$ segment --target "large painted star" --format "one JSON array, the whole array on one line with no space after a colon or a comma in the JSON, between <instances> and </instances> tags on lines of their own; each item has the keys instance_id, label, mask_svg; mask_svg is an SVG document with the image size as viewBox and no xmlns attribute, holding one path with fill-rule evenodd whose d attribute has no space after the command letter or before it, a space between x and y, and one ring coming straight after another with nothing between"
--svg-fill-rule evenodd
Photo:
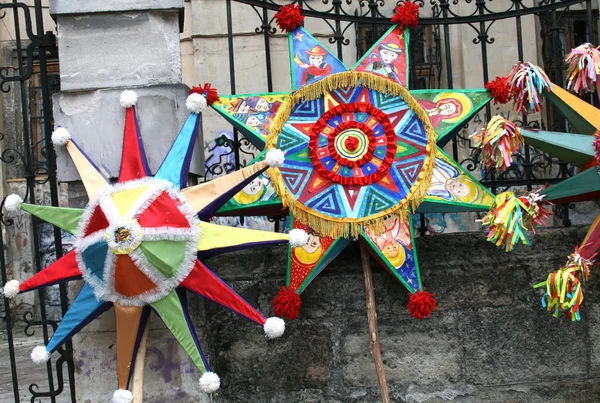
<instances>
[{"instance_id":1,"label":"large painted star","mask_svg":"<svg viewBox=\"0 0 600 403\"><path fill-rule=\"evenodd\" d=\"M267 162L273 165L282 162L268 156L267 160L207 183L182 189L186 186L191 157L200 122L199 114L207 102L201 94L191 94L187 101L190 115L156 174L152 177L146 161L142 140L137 126L135 106L137 97L133 91L125 91L120 98L126 112L121 167L117 183L111 184L74 142L65 127L57 129L52 136L55 146L65 146L81 177L90 201L85 209L49 207L23 203L19 196L10 195L4 204L8 211L24 210L77 236L75 248L51 265L22 283L12 280L5 285L4 292L7 297L66 280L83 278L85 283L47 345L35 348L31 356L36 363L46 362L53 352L91 321L110 308L114 308L116 319L118 389L113 396L114 403L130 402L133 397L127 389L133 372L138 346L151 310L160 317L202 373L200 384L202 390L208 393L216 391L220 384L219 377L210 371L188 313L186 292L190 291L216 302L264 327L267 338L279 337L285 329L284 320L277 318L267 319L245 301L207 267L204 261L208 257L237 249L288 242L289 235L221 226L207 222L223 204L268 168Z\"/></svg>"},{"instance_id":2,"label":"large painted star","mask_svg":"<svg viewBox=\"0 0 600 403\"><path fill-rule=\"evenodd\" d=\"M262 152L253 162L262 161L267 150L276 147L286 152L283 167L270 170L253 181L220 209L220 215L280 215L288 211L292 217L291 228L309 231L309 242L304 247L290 247L286 286L274 301L275 312L290 319L298 314L300 301L298 296L324 268L354 239L360 239L380 263L405 286L417 301L423 293L415 248L411 216L416 213L487 211L493 201L493 195L441 149L490 99L487 90L407 90L409 65L408 56L409 31L394 25L352 68L348 68L301 26L288 34L292 89L289 93L265 93L223 96L211 106L237 128Z\"/></svg>"}]
</instances>

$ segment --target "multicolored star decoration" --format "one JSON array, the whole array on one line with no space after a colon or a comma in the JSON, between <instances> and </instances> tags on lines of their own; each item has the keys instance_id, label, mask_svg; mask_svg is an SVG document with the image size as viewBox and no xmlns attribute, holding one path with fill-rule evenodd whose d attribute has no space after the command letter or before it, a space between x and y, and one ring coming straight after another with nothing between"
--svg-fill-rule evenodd
<instances>
[{"instance_id":1,"label":"multicolored star decoration","mask_svg":"<svg viewBox=\"0 0 600 403\"><path fill-rule=\"evenodd\" d=\"M600 145L598 138L600 127L600 110L576 96L553 84L552 91L547 94L547 98L571 123L578 133L564 133L523 129L522 133L527 143L578 168L580 172L559 183L544 189L540 192L544 199L555 204L566 204L585 201L596 201L600 195L600 175L598 169ZM542 298L542 306L556 317L563 315L572 322L580 320L580 307L583 301L583 284L588 278L600 245L600 212L596 217L581 244L574 249L564 266L549 274L546 280L534 285L534 288L544 288L545 292Z\"/></svg>"},{"instance_id":2,"label":"multicolored star decoration","mask_svg":"<svg viewBox=\"0 0 600 403\"><path fill-rule=\"evenodd\" d=\"M219 215L278 215L290 213L292 229L303 229L309 233L308 245L289 248L286 286L281 288L273 303L276 315L291 319L297 318L301 302L299 296L319 273L354 240L360 240L376 260L410 291L409 311L417 318L428 317L436 305L433 294L423 291L411 223L413 213L487 211L494 199L493 195L441 149L491 99L487 90L408 90L409 64L408 56L409 30L397 25L392 26L350 70L300 25L303 18L286 5L286 24L281 24L281 15L275 16L281 28L288 32L292 92L266 93L222 96L211 106L263 152L255 159L260 162L266 152L276 147L286 153L282 167L270 169L236 195L219 211Z\"/></svg>"},{"instance_id":3,"label":"multicolored star decoration","mask_svg":"<svg viewBox=\"0 0 600 403\"><path fill-rule=\"evenodd\" d=\"M527 113L540 111L542 107L542 101L545 96L571 124L576 133L564 133L521 128L520 132L527 144L571 164L581 171L577 174L554 185L539 190L539 198L548 203L557 204L567 204L576 202L596 200L600 197L600 177L598 166L600 159L600 110L551 82L541 68L530 63L518 62L507 78L497 77L493 85L502 100L507 102L513 97L517 110ZM597 215L583 241L568 258L564 266L549 274L546 280L534 285L534 288L546 288L542 300L542 306L556 317L563 315L572 321L580 321L580 307L583 301L582 283L588 278L600 245L600 214ZM564 61L569 65L569 79L568 88L574 92L590 91L596 87L597 72L600 71L600 51L589 44L584 44L572 50ZM497 100L496 93L492 90L493 98Z\"/></svg>"},{"instance_id":4,"label":"multicolored star decoration","mask_svg":"<svg viewBox=\"0 0 600 403\"><path fill-rule=\"evenodd\" d=\"M216 392L220 385L220 378L209 370L188 311L187 290L218 303L264 327L267 338L276 338L283 334L286 325L281 318L265 318L209 269L204 259L233 250L288 242L290 237L299 245L306 243L308 235L298 230L291 235L215 225L207 222L225 202L270 166L282 164L281 153L274 149L265 160L244 169L199 185L185 188L193 150L200 123L199 113L206 107L206 90L195 88L185 103L191 113L157 172L152 177L147 163L141 136L137 125L135 104L138 96L132 91L122 92L121 103L126 109L121 166L117 183L111 184L77 145L65 128L58 128L52 135L54 146L65 146L81 177L90 201L85 209L51 207L27 204L17 195L7 197L3 206L9 211L23 210L76 236L75 248L51 265L24 282L10 281L4 286L4 296L11 298L18 294L63 281L83 278L85 283L47 345L36 347L30 355L34 362L42 363L65 342L102 313L113 307L116 316L117 362L118 389L113 396L113 403L129 403L134 398L127 389L133 372L139 343L152 310L159 316L201 372L200 387L206 393Z\"/></svg>"}]
</instances>

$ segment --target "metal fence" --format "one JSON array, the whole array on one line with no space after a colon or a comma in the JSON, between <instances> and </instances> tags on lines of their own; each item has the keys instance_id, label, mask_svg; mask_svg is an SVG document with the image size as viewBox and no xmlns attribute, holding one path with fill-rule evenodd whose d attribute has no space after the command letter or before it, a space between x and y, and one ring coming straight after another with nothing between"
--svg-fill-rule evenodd
<instances>
[{"instance_id":1,"label":"metal fence","mask_svg":"<svg viewBox=\"0 0 600 403\"><path fill-rule=\"evenodd\" d=\"M459 14L459 0L414 0L432 16L420 19L419 27L411 33L410 51L412 88L453 88L453 54L450 41L450 26L460 24L472 27L472 43L479 45L482 82L491 80L489 72L490 52L495 51L495 39L489 35L490 27L499 20L513 21L517 40L516 55L506 55L520 61L524 58L523 17L531 15L538 16L543 67L556 84L563 85L562 61L566 52L584 42L597 43L597 10L593 8L592 0L564 0L520 1L464 0L460 9L471 8L467 14ZM56 163L50 139L53 124L51 113L51 94L60 90L57 70L52 67L57 55L54 35L44 31L41 0L34 0L34 7L17 2L0 2L0 20L12 15L15 22L14 42L15 68L0 68L0 92L17 92L20 123L15 133L0 133L1 139L13 139L14 148L5 149L0 158L3 164L19 167L12 173L25 179L25 201L36 203L36 186L45 183L49 188L52 205L58 206L58 189L56 175ZM70 343L59 350L59 358L46 364L47 377L31 385L23 385L18 380L14 346L15 323L20 322L18 329L28 336L42 337L45 343L58 322L48 319L46 290L40 289L38 306L20 318L15 318L8 300L4 299L4 314L15 403L20 401L19 390L27 390L31 402L56 401L57 396L76 402L75 369ZM326 35L341 61L347 58L353 38L357 54L363 54L389 26L391 2L382 0L296 0L307 19L321 19L332 31ZM484 184L496 192L513 186L534 187L557 182L574 173L571 167L532 148L525 147L522 154L514 155L515 166L507 172L500 174L482 171L468 135L474 126L488 120L493 112L489 104L484 112L471 122L471 128L463 130L451 144L453 157L471 171L478 171ZM267 91L273 91L273 62L271 44L276 31L273 16L281 4L272 0L226 0L230 93L236 94L236 40L232 19L233 2L244 6L256 19L255 34L264 38L264 64L267 80ZM254 152L250 143L234 131L233 140L221 135L215 146L228 145L235 162L226 166L216 161L206 168L209 177L237 169L250 160ZM542 121L529 121L525 115L520 117L517 124L561 131L569 130L568 123L549 105ZM7 281L5 229L15 224L0 211L0 260L2 285ZM33 219L32 238L39 241L34 244L35 271L43 268L40 235L42 224ZM63 254L63 239L58 229L53 229L53 257L58 258ZM60 309L64 315L68 304L66 285L60 284ZM568 209L562 209L563 218L568 221ZM27 40L20 40L23 32ZM271 218L277 225L279 219Z\"/></svg>"}]
</instances>

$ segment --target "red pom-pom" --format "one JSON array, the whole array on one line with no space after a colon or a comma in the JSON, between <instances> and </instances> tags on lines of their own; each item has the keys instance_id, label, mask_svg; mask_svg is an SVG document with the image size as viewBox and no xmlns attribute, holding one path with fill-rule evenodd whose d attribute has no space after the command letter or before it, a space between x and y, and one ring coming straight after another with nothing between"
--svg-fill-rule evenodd
<instances>
[{"instance_id":1,"label":"red pom-pom","mask_svg":"<svg viewBox=\"0 0 600 403\"><path fill-rule=\"evenodd\" d=\"M408 310L412 316L418 319L421 319L430 317L431 313L437 308L437 304L433 294L425 291L416 290L416 294L410 294L408 306Z\"/></svg>"},{"instance_id":2,"label":"red pom-pom","mask_svg":"<svg viewBox=\"0 0 600 403\"><path fill-rule=\"evenodd\" d=\"M196 86L191 89L190 93L196 93L200 94L204 96L209 106L218 101L219 100L219 96L216 88L211 88L211 83L206 83L202 86Z\"/></svg>"},{"instance_id":3,"label":"red pom-pom","mask_svg":"<svg viewBox=\"0 0 600 403\"><path fill-rule=\"evenodd\" d=\"M301 301L300 297L296 292L287 290L283 285L279 290L279 291L275 299L273 300L272 305L274 309L275 316L282 317L287 320L293 320L298 317L301 305Z\"/></svg>"},{"instance_id":4,"label":"red pom-pom","mask_svg":"<svg viewBox=\"0 0 600 403\"><path fill-rule=\"evenodd\" d=\"M494 80L489 82L484 85L486 89L491 92L491 96L495 104L506 104L511 100L512 96L509 83L507 77L501 77L497 76Z\"/></svg>"},{"instance_id":5,"label":"red pom-pom","mask_svg":"<svg viewBox=\"0 0 600 403\"><path fill-rule=\"evenodd\" d=\"M346 138L344 144L346 148L350 151L354 151L358 148L359 144L359 141L357 137L353 136L350 136Z\"/></svg>"},{"instance_id":6,"label":"red pom-pom","mask_svg":"<svg viewBox=\"0 0 600 403\"><path fill-rule=\"evenodd\" d=\"M391 20L394 23L399 25L403 28L416 28L418 25L418 17L420 6L417 4L409 0L406 0L400 5L396 7L394 15Z\"/></svg>"},{"instance_id":7,"label":"red pom-pom","mask_svg":"<svg viewBox=\"0 0 600 403\"><path fill-rule=\"evenodd\" d=\"M280 7L279 11L274 16L277 24L281 30L288 33L294 30L298 27L302 25L304 18L302 14L300 5L289 4L285 6Z\"/></svg>"}]
</instances>

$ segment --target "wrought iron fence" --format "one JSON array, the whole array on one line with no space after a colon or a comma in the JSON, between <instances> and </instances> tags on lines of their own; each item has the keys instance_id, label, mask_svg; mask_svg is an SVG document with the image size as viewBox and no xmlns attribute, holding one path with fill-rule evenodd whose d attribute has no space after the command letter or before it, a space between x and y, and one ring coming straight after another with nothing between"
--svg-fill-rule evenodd
<instances>
[{"instance_id":1,"label":"wrought iron fence","mask_svg":"<svg viewBox=\"0 0 600 403\"><path fill-rule=\"evenodd\" d=\"M412 62L410 73L412 88L453 88L453 65L455 58L451 44L451 27L456 25L469 26L472 30L472 43L479 46L479 53L482 83L490 80L490 52L497 51L495 38L490 35L490 29L499 19L513 22L517 40L516 55L507 55L504 60L524 60L523 18L535 14L538 22L543 66L556 84L563 85L562 61L566 51L584 41L597 42L597 11L590 0L495 1L489 0L413 0L425 10L418 26L411 34L410 55ZM35 204L38 184L48 185L52 205L58 206L58 189L56 177L56 162L50 140L52 127L51 94L59 90L61 84L48 64L57 55L54 35L44 32L41 0L34 0L34 7L16 2L0 2L0 20L11 14L15 22L14 43L15 65L13 69L0 68L0 91L17 93L20 122L15 132L0 134L1 140L12 139L13 148L5 149L0 158L3 163L13 167L10 172L25 179L25 200ZM353 42L359 55L368 49L388 26L395 1L373 0L298 0L284 2L300 4L306 18L324 21L330 31L324 35L335 49L340 60L349 59ZM495 191L514 186L534 187L559 181L573 173L571 167L532 148L525 147L522 154L514 155L515 167L504 174L481 171L478 157L469 138L469 133L492 116L492 106L488 105L451 143L451 153L467 170L480 172L484 184ZM19 389L27 388L31 401L55 401L62 394L75 403L75 368L70 344L59 350L59 359L46 363L47 378L26 387L19 384L14 347L15 318L8 300L4 298L4 313L15 402L20 402ZM230 93L237 93L235 42L243 39L235 36L231 10L235 6L247 7L250 15L257 15L254 35L261 35L264 43L264 65L267 91L273 91L273 67L275 62L271 48L273 39L277 34L273 17L282 2L271 0L225 0L229 67ZM251 160L255 152L251 144L234 130L232 138L223 133L207 149L207 172L205 180L239 168ZM57 323L48 317L46 291L38 290L39 305L20 319L21 328L27 336L34 336L34 330L40 330L45 343ZM542 119L530 122L524 114L517 122L521 125L556 130L569 130L568 124L550 105ZM5 230L15 223L0 210L0 262L2 285L7 281L7 267ZM40 239L41 224L33 220L35 270L41 270L43 255ZM57 258L63 254L63 239L58 229L52 229L53 252ZM66 312L68 302L66 286L62 283L59 287L61 312ZM221 155L234 155L233 162L224 162ZM426 222L422 217L422 230Z\"/></svg>"}]
</instances>

